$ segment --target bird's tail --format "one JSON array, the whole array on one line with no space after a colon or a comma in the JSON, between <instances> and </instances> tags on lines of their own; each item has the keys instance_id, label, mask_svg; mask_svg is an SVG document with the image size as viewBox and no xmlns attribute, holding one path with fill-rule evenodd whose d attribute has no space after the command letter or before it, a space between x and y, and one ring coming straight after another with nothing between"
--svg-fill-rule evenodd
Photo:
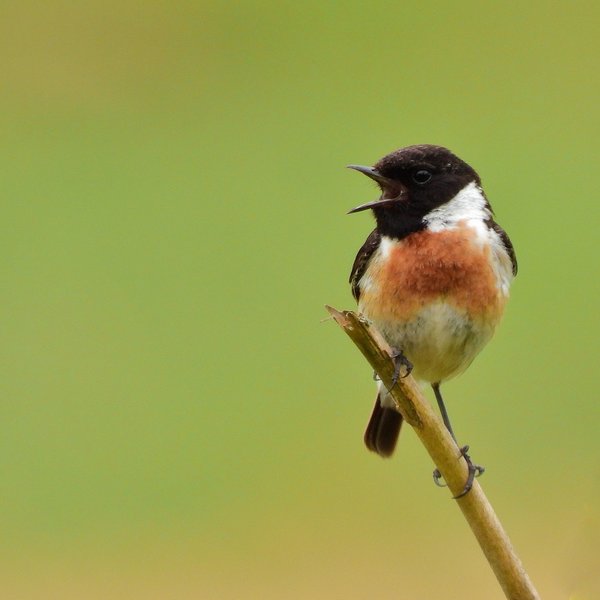
<instances>
[{"instance_id":1,"label":"bird's tail","mask_svg":"<svg viewBox=\"0 0 600 600\"><path fill-rule=\"evenodd\" d=\"M403 420L402 415L388 402L386 402L387 391L383 385L380 386L373 410L373 411L364 435L364 442L369 450L375 452L383 457L390 457L393 453L397 443Z\"/></svg>"}]
</instances>

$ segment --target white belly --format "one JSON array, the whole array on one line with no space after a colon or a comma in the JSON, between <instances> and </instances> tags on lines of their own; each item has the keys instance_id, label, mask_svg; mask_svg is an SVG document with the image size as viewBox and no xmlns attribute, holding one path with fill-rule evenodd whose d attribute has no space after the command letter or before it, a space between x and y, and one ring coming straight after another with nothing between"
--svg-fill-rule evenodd
<instances>
[{"instance_id":1,"label":"white belly","mask_svg":"<svg viewBox=\"0 0 600 600\"><path fill-rule=\"evenodd\" d=\"M413 365L413 375L416 379L432 383L445 381L463 372L493 335L497 322L472 321L464 313L443 300L439 300L418 311L412 319L400 325L397 321L390 321L374 319L373 323L392 347L402 351Z\"/></svg>"}]
</instances>

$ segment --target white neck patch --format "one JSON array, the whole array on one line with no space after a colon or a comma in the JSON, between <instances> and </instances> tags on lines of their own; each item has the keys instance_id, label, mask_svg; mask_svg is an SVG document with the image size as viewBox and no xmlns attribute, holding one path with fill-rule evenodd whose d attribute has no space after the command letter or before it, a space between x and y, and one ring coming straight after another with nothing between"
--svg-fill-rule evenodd
<instances>
[{"instance_id":1,"label":"white neck patch","mask_svg":"<svg viewBox=\"0 0 600 600\"><path fill-rule=\"evenodd\" d=\"M427 214L423 219L427 226L428 230L435 232L454 227L460 222L467 222L469 225L477 227L477 224L482 222L488 219L492 216L484 196L481 189L477 183L473 181L460 190L451 200Z\"/></svg>"}]
</instances>

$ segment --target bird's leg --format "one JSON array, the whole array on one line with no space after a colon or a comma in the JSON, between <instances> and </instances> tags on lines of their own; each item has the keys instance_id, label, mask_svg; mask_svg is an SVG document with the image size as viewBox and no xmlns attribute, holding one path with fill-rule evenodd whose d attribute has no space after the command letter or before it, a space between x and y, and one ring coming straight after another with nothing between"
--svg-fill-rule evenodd
<instances>
[{"instance_id":1,"label":"bird's leg","mask_svg":"<svg viewBox=\"0 0 600 600\"><path fill-rule=\"evenodd\" d=\"M400 378L404 378L408 376L412 372L413 366L409 359L405 355L402 350L392 349L391 355L390 355L394 362L395 368L392 380L392 388L394 387ZM401 376L402 367L406 368L405 369L405 373Z\"/></svg>"},{"instance_id":2,"label":"bird's leg","mask_svg":"<svg viewBox=\"0 0 600 600\"><path fill-rule=\"evenodd\" d=\"M469 448L468 444L460 448L461 455L464 457L468 467L468 475L467 480L463 489L459 495L454 496L454 500L460 498L467 494L471 489L473 484L474 478L479 476L485 472L485 468L483 466L479 465L473 463L468 453Z\"/></svg>"},{"instance_id":3,"label":"bird's leg","mask_svg":"<svg viewBox=\"0 0 600 600\"><path fill-rule=\"evenodd\" d=\"M479 476L484 473L485 469L484 467L473 463L468 453L469 447L470 446L466 445L460 448L460 454L466 461L468 468L468 476L463 490L453 499L457 499L467 494L471 489L473 484L474 478ZM451 435L455 442L457 442L456 437L453 431L450 421L439 387L439 383L434 383L432 386L444 424ZM440 471L436 468L433 472L433 477L435 484L441 487L445 487L445 484L440 483L441 475Z\"/></svg>"}]
</instances>

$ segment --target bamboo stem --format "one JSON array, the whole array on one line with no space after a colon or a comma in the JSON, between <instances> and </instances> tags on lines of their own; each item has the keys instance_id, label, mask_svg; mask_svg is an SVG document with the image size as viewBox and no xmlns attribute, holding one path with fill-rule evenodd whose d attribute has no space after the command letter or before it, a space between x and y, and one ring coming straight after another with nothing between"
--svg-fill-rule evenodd
<instances>
[{"instance_id":1,"label":"bamboo stem","mask_svg":"<svg viewBox=\"0 0 600 600\"><path fill-rule=\"evenodd\" d=\"M462 490L468 475L467 462L461 458L460 449L436 414L412 376L400 379L392 389L394 364L390 356L391 349L376 329L363 318L351 311L339 311L327 305L328 311L359 349L386 386L404 419L412 426L442 475L452 495L457 496ZM518 558L504 529L477 481L475 481L470 492L456 500L496 576L508 600L539 600L539 596Z\"/></svg>"}]
</instances>

